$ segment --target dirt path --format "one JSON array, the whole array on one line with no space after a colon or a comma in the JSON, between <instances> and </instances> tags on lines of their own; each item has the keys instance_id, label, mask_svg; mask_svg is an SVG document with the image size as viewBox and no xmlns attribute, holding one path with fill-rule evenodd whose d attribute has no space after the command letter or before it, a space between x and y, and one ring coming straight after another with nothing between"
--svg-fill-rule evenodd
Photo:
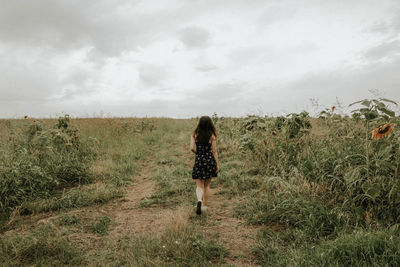
<instances>
[{"instance_id":1,"label":"dirt path","mask_svg":"<svg viewBox=\"0 0 400 267\"><path fill-rule=\"evenodd\" d=\"M209 232L207 231L217 232L219 236L219 240L223 243L229 252L228 256L226 259L228 264L236 266L259 266L255 263L255 259L252 255L252 247L256 239L257 227L246 225L244 220L234 217L233 205L239 201L233 199L229 200L222 195L215 194L221 189L216 188L212 190L209 206L208 220L212 223L203 227L203 231Z\"/></svg>"},{"instance_id":2,"label":"dirt path","mask_svg":"<svg viewBox=\"0 0 400 267\"><path fill-rule=\"evenodd\" d=\"M146 233L153 232L161 226L162 222L161 218L168 214L168 209L155 207L140 208L140 203L142 199L151 196L155 189L154 183L150 176L151 171L156 167L154 162L149 161L143 168L139 177L135 178L135 184L126 188L126 196L121 201L121 202L114 205L106 206L104 211L112 217L115 223L116 227L109 232L109 236L117 238L120 236L126 236L135 233Z\"/></svg>"}]
</instances>

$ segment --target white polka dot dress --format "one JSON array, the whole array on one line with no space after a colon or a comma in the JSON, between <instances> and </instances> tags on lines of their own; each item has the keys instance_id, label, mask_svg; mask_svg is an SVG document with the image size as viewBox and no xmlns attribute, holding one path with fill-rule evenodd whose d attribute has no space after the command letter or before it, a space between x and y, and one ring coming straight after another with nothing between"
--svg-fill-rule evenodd
<instances>
[{"instance_id":1,"label":"white polka dot dress","mask_svg":"<svg viewBox=\"0 0 400 267\"><path fill-rule=\"evenodd\" d=\"M195 163L193 168L192 177L194 179L207 179L213 177L217 177L216 168L216 161L212 153L211 144L212 143L204 143L196 142L196 152Z\"/></svg>"}]
</instances>

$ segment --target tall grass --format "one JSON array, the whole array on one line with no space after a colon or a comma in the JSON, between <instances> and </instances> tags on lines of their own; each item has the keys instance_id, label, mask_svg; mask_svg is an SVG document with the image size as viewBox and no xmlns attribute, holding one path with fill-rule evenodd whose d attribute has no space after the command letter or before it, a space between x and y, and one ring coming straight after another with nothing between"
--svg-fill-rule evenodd
<instances>
[{"instance_id":1,"label":"tall grass","mask_svg":"<svg viewBox=\"0 0 400 267\"><path fill-rule=\"evenodd\" d=\"M0 216L4 219L11 212L13 208L21 204L22 202L32 200L38 197L47 197L54 193L55 189L76 183L82 184L91 182L93 178L90 171L91 163L96 156L96 152L95 147L91 146L88 142L81 140L79 129L70 125L69 116L58 119L57 125L47 125L39 121L24 121L9 129L8 138L7 142L1 145L3 151L0 166Z\"/></svg>"},{"instance_id":2,"label":"tall grass","mask_svg":"<svg viewBox=\"0 0 400 267\"><path fill-rule=\"evenodd\" d=\"M151 148L161 133L155 130L155 120L151 119L73 119L66 116L55 120L38 120L34 119L14 120L0 120L1 129L0 146L0 208L0 225L5 223L12 211L25 214L80 207L107 202L111 199L124 195L121 186L133 182L132 177L137 174L144 163L143 159L151 153ZM83 186L96 181L96 186ZM164 125L161 120L158 125Z\"/></svg>"},{"instance_id":3,"label":"tall grass","mask_svg":"<svg viewBox=\"0 0 400 267\"><path fill-rule=\"evenodd\" d=\"M49 226L41 225L28 234L20 234L10 237L0 238L0 257L2 266L29 266L33 265L38 266L75 266L83 263L83 258L81 253L74 247L58 232Z\"/></svg>"},{"instance_id":4,"label":"tall grass","mask_svg":"<svg viewBox=\"0 0 400 267\"><path fill-rule=\"evenodd\" d=\"M271 228L276 230L276 235L259 235L259 245L255 246L254 252L262 264L271 265L309 265L342 265L353 264L359 266L364 264L377 265L381 261L389 265L396 261L395 243L382 237L388 231L392 231L390 236L398 234L400 194L399 166L400 158L400 133L396 130L385 138L376 140L371 137L372 130L386 123L396 124L400 121L390 109L388 103L394 103L386 99L375 99L358 102L361 107L355 110L352 117L338 115L334 109L322 111L318 118L312 118L305 112L276 118L253 116L240 119L216 118L217 126L221 134L224 150L237 152L242 160L239 169L236 162L239 157L226 151L227 160L221 160L226 175L221 181L229 194L243 195L244 199L236 208L236 215L247 219L249 223L258 224L265 230ZM353 253L346 251L363 239L383 245L380 251L374 247L362 249ZM335 254L326 254L322 257L316 257L316 245L322 250L332 250L333 244L344 244L337 248ZM285 237L287 233L295 233L297 246L293 247ZM266 244L273 241L280 246L274 247ZM359 231L363 234L351 236L352 231ZM319 259L314 261L307 257L315 257ZM348 260L352 255L355 260Z\"/></svg>"}]
</instances>

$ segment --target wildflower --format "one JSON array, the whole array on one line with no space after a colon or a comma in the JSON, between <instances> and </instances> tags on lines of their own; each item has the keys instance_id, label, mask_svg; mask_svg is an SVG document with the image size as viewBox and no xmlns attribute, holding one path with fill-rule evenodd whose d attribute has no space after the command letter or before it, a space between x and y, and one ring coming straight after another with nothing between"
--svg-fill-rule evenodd
<instances>
[{"instance_id":1,"label":"wildflower","mask_svg":"<svg viewBox=\"0 0 400 267\"><path fill-rule=\"evenodd\" d=\"M372 131L372 139L379 139L383 138L387 136L392 132L393 128L394 125L389 123L384 124L384 125L377 128Z\"/></svg>"},{"instance_id":2,"label":"wildflower","mask_svg":"<svg viewBox=\"0 0 400 267\"><path fill-rule=\"evenodd\" d=\"M25 114L24 119L28 119L28 116L26 115Z\"/></svg>"},{"instance_id":3,"label":"wildflower","mask_svg":"<svg viewBox=\"0 0 400 267\"><path fill-rule=\"evenodd\" d=\"M332 112L334 112L336 108L336 106L332 106L331 109Z\"/></svg>"},{"instance_id":4,"label":"wildflower","mask_svg":"<svg viewBox=\"0 0 400 267\"><path fill-rule=\"evenodd\" d=\"M175 243L178 244L179 244L179 241L176 240Z\"/></svg>"}]
</instances>

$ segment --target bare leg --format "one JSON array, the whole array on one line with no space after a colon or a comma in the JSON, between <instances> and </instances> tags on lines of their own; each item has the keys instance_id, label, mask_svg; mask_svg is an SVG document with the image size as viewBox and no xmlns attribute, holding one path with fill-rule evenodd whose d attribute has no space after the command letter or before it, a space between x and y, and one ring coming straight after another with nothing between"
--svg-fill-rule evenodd
<instances>
[{"instance_id":1,"label":"bare leg","mask_svg":"<svg viewBox=\"0 0 400 267\"><path fill-rule=\"evenodd\" d=\"M196 193L198 201L202 201L204 193L204 181L200 179L196 179Z\"/></svg>"},{"instance_id":2,"label":"bare leg","mask_svg":"<svg viewBox=\"0 0 400 267\"><path fill-rule=\"evenodd\" d=\"M203 201L203 205L206 205L208 200L210 188L211 178L204 180L204 186Z\"/></svg>"}]
</instances>

